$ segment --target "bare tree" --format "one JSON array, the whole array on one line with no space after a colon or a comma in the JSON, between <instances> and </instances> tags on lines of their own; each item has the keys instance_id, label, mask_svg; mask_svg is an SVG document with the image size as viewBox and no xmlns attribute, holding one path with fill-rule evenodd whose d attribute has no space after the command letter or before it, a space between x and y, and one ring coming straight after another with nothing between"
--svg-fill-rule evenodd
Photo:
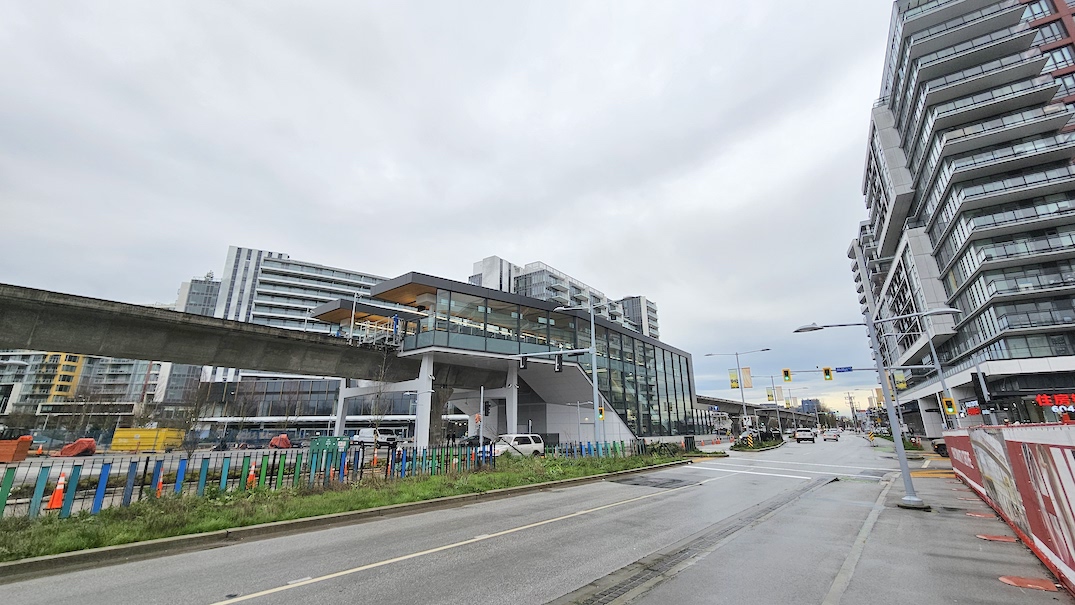
<instances>
[{"instance_id":1,"label":"bare tree","mask_svg":"<svg viewBox=\"0 0 1075 605\"><path fill-rule=\"evenodd\" d=\"M195 430L199 422L209 411L214 403L210 398L211 382L200 383L198 388L189 394L178 411L178 416L175 420L184 435L183 447L188 459L192 457L200 441Z\"/></svg>"}]
</instances>

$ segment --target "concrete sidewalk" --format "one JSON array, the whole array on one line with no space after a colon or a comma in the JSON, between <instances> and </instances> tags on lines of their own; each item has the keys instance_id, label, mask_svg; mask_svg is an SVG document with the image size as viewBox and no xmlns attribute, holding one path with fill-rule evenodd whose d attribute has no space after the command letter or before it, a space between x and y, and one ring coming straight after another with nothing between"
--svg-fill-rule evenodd
<instances>
[{"instance_id":1,"label":"concrete sidewalk","mask_svg":"<svg viewBox=\"0 0 1075 605\"><path fill-rule=\"evenodd\" d=\"M1055 585L1056 579L1022 543L991 542L978 538L978 534L1013 536L1012 530L952 474L947 460L928 453L925 461L912 464L915 489L932 511L906 510L896 506L904 494L899 473L892 473L880 482L848 477L815 487L761 521L731 535L717 547L682 564L634 601L654 604L712 602L752 604L792 603L905 605L909 603L1042 604L1075 604L1075 599L1065 591L1049 592L1012 586L998 580L1002 575L1043 579Z\"/></svg>"},{"instance_id":2,"label":"concrete sidewalk","mask_svg":"<svg viewBox=\"0 0 1075 605\"><path fill-rule=\"evenodd\" d=\"M896 506L904 494L901 479L896 476L884 499L884 505L862 546L861 558L854 567L842 599L843 603L901 604L906 603L1075 603L1075 599L1062 589L1057 592L1020 588L1000 582L1001 575L1041 579L1055 585L1057 581L1031 551L1020 543L989 541L976 537L980 535L1015 536L1010 527L994 514L989 506L957 479L928 475L941 472L944 462L930 466L932 470L915 470L913 482L917 493L933 509L929 512L901 509ZM967 513L989 516L978 517Z\"/></svg>"}]
</instances>

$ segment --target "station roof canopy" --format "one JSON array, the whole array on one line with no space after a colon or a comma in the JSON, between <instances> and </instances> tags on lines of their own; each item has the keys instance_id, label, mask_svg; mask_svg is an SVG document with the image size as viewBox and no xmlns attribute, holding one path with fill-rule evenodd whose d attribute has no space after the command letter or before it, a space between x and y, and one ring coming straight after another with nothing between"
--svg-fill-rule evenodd
<instances>
[{"instance_id":1,"label":"station roof canopy","mask_svg":"<svg viewBox=\"0 0 1075 605\"><path fill-rule=\"evenodd\" d=\"M312 318L325 322L343 325L350 323L353 309L355 321L386 321L397 315L403 320L417 320L424 316L423 314L384 305L374 304L364 301L355 301L347 299L338 299L321 305L311 310L310 314Z\"/></svg>"}]
</instances>

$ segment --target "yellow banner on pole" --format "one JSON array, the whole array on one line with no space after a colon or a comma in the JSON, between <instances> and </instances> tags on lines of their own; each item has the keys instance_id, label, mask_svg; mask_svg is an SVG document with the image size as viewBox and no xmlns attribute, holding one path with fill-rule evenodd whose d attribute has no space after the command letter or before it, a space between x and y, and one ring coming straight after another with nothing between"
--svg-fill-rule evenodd
<instances>
[{"instance_id":1,"label":"yellow banner on pole","mask_svg":"<svg viewBox=\"0 0 1075 605\"><path fill-rule=\"evenodd\" d=\"M895 370L893 373L894 380L896 388L900 390L904 390L908 387L905 374L902 370Z\"/></svg>"},{"instance_id":2,"label":"yellow banner on pole","mask_svg":"<svg viewBox=\"0 0 1075 605\"><path fill-rule=\"evenodd\" d=\"M729 377L732 389L739 389L739 384L738 373L736 369L729 369Z\"/></svg>"}]
</instances>

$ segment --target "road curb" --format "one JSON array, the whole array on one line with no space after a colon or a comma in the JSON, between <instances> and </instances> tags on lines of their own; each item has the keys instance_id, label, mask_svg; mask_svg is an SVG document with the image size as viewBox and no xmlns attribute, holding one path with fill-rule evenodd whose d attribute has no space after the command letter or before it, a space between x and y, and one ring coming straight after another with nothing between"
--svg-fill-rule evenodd
<instances>
[{"instance_id":1,"label":"road curb","mask_svg":"<svg viewBox=\"0 0 1075 605\"><path fill-rule=\"evenodd\" d=\"M36 557L0 563L0 585L47 575L108 566L161 556L232 545L245 541L263 539L331 527L356 524L381 519L461 506L472 503L488 501L552 489L598 482L611 478L691 464L691 459L641 468L480 492L324 515L151 540Z\"/></svg>"},{"instance_id":2,"label":"road curb","mask_svg":"<svg viewBox=\"0 0 1075 605\"><path fill-rule=\"evenodd\" d=\"M740 453L754 453L767 451L771 450L776 449L785 445L788 441L784 441L777 445L765 448L746 450L734 450L728 449L729 455L733 452Z\"/></svg>"}]
</instances>

